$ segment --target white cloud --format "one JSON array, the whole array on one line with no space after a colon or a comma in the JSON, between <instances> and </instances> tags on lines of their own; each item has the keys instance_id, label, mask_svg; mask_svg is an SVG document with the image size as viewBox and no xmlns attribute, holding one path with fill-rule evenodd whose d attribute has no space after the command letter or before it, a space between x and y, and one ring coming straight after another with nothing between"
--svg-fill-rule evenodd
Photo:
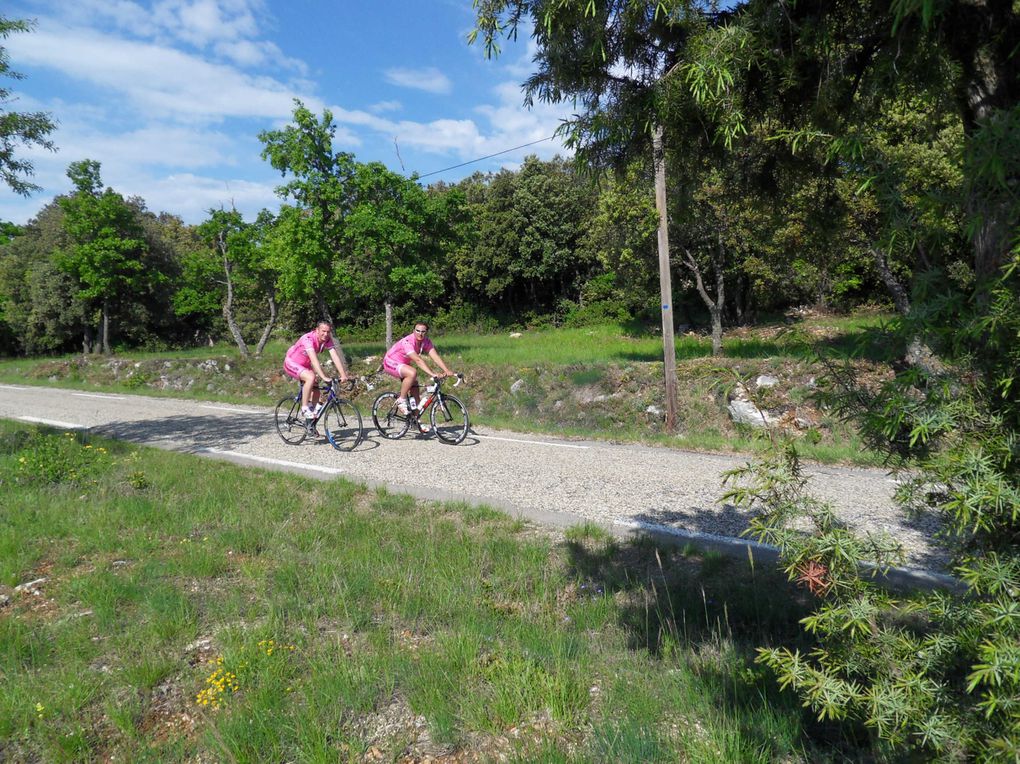
<instances>
[{"instance_id":1,"label":"white cloud","mask_svg":"<svg viewBox=\"0 0 1020 764\"><path fill-rule=\"evenodd\" d=\"M136 42L78 29L42 30L16 40L16 58L29 64L55 69L68 76L120 94L139 112L135 117L167 117L185 120L217 120L227 117L278 117L290 114L295 93L286 85L270 77L251 77L229 66L213 63L175 49L153 44Z\"/></svg>"},{"instance_id":2,"label":"white cloud","mask_svg":"<svg viewBox=\"0 0 1020 764\"><path fill-rule=\"evenodd\" d=\"M373 104L368 107L368 110L374 113L379 114L392 111L398 111L402 109L402 105L400 101L394 100L389 100L387 101L383 101Z\"/></svg>"},{"instance_id":3,"label":"white cloud","mask_svg":"<svg viewBox=\"0 0 1020 764\"><path fill-rule=\"evenodd\" d=\"M384 74L386 81L399 86L437 94L449 94L453 88L451 82L441 71L434 67L428 67L419 69L401 68L393 68L386 70Z\"/></svg>"},{"instance_id":4,"label":"white cloud","mask_svg":"<svg viewBox=\"0 0 1020 764\"><path fill-rule=\"evenodd\" d=\"M179 173L160 177L140 177L134 180L144 189L144 195L148 208L155 211L172 211L187 222L196 223L204 219L208 210L235 207L248 219L253 219L260 209L267 208L274 210L278 208L280 200L274 193L275 184L239 179L226 180L185 173Z\"/></svg>"},{"instance_id":5,"label":"white cloud","mask_svg":"<svg viewBox=\"0 0 1020 764\"><path fill-rule=\"evenodd\" d=\"M153 15L165 30L178 38L198 47L203 47L226 40L245 39L257 36L259 29L256 14L262 8L261 3L250 3L245 0L162 0L153 6Z\"/></svg>"}]
</instances>

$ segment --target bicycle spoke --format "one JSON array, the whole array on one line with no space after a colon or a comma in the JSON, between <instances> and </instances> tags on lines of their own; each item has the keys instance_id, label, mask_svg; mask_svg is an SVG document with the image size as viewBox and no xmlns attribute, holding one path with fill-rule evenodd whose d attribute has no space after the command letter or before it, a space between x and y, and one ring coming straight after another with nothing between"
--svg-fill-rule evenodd
<instances>
[{"instance_id":1,"label":"bicycle spoke","mask_svg":"<svg viewBox=\"0 0 1020 764\"><path fill-rule=\"evenodd\" d=\"M444 395L441 401L433 406L431 412L431 422L434 432L441 442L453 445L461 443L465 438L469 429L469 423L467 411L462 402L453 395Z\"/></svg>"},{"instance_id":2,"label":"bicycle spoke","mask_svg":"<svg viewBox=\"0 0 1020 764\"><path fill-rule=\"evenodd\" d=\"M363 426L360 412L352 402L342 399L337 399L328 405L324 413L323 420L327 438L333 447L338 450L349 451L354 449L361 442L363 435Z\"/></svg>"},{"instance_id":3,"label":"bicycle spoke","mask_svg":"<svg viewBox=\"0 0 1020 764\"><path fill-rule=\"evenodd\" d=\"M275 412L275 422L278 433L283 441L291 445L300 444L307 436L306 424L300 410L301 406L300 398L288 397L281 400L277 405Z\"/></svg>"}]
</instances>

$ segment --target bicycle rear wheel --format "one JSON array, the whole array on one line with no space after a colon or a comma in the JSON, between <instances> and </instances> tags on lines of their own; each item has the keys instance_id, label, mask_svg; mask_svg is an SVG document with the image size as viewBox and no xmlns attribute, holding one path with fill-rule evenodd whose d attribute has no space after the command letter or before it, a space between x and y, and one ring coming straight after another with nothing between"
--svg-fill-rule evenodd
<instances>
[{"instance_id":1,"label":"bicycle rear wheel","mask_svg":"<svg viewBox=\"0 0 1020 764\"><path fill-rule=\"evenodd\" d=\"M285 443L296 445L304 441L307 435L307 430L305 420L301 412L301 399L289 395L277 404L275 412L275 423L277 431Z\"/></svg>"},{"instance_id":2,"label":"bicycle rear wheel","mask_svg":"<svg viewBox=\"0 0 1020 764\"><path fill-rule=\"evenodd\" d=\"M386 392L379 395L374 401L372 411L373 423L383 437L390 439L399 439L407 432L410 422L408 416L400 413L396 402L398 395L392 392Z\"/></svg>"},{"instance_id":3,"label":"bicycle rear wheel","mask_svg":"<svg viewBox=\"0 0 1020 764\"><path fill-rule=\"evenodd\" d=\"M463 403L456 396L443 394L441 400L432 405L430 413L430 419L433 430L441 442L453 445L459 444L465 439L469 429L469 420L467 411Z\"/></svg>"},{"instance_id":4,"label":"bicycle rear wheel","mask_svg":"<svg viewBox=\"0 0 1020 764\"><path fill-rule=\"evenodd\" d=\"M363 426L361 414L355 404L350 401L342 399L337 399L328 405L322 416L326 436L330 443L335 449L343 451L351 451L359 445L363 436Z\"/></svg>"}]
</instances>

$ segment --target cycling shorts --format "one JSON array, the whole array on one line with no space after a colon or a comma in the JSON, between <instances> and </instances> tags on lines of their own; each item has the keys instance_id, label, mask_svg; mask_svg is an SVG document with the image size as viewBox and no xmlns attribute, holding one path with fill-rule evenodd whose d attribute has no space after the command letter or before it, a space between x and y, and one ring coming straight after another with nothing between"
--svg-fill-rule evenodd
<instances>
[{"instance_id":1,"label":"cycling shorts","mask_svg":"<svg viewBox=\"0 0 1020 764\"><path fill-rule=\"evenodd\" d=\"M409 364L396 363L392 358L386 357L383 362L383 368L384 372L398 379L402 379L399 371L400 367Z\"/></svg>"},{"instance_id":2,"label":"cycling shorts","mask_svg":"<svg viewBox=\"0 0 1020 764\"><path fill-rule=\"evenodd\" d=\"M303 366L294 362L290 357L285 358L283 368L286 374L292 378L300 381L300 374L304 371L313 371L310 367Z\"/></svg>"}]
</instances>

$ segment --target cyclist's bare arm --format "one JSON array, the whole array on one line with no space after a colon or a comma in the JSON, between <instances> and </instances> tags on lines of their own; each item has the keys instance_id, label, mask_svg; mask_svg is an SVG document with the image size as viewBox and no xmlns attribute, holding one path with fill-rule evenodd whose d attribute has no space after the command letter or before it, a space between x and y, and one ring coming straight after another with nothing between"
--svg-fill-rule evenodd
<instances>
[{"instance_id":1,"label":"cyclist's bare arm","mask_svg":"<svg viewBox=\"0 0 1020 764\"><path fill-rule=\"evenodd\" d=\"M453 376L454 374L447 366L437 351L434 348L429 351L429 355L443 370L446 376ZM430 374L430 376L438 376L434 375Z\"/></svg>"},{"instance_id":2,"label":"cyclist's bare arm","mask_svg":"<svg viewBox=\"0 0 1020 764\"><path fill-rule=\"evenodd\" d=\"M329 353L332 360L339 373L341 382L345 382L349 379L348 374L343 362L338 352L335 348L330 348Z\"/></svg>"},{"instance_id":3,"label":"cyclist's bare arm","mask_svg":"<svg viewBox=\"0 0 1020 764\"><path fill-rule=\"evenodd\" d=\"M413 352L408 352L407 358L411 361L430 377L436 376L420 354Z\"/></svg>"}]
</instances>

